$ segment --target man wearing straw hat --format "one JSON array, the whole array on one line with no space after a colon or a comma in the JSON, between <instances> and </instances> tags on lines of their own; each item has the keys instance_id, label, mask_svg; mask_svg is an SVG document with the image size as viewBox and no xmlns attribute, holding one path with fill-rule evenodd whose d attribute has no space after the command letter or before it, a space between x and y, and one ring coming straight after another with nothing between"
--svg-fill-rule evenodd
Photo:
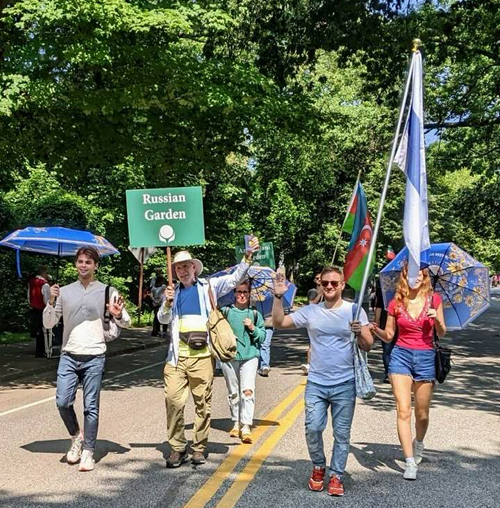
<instances>
[{"instance_id":1,"label":"man wearing straw hat","mask_svg":"<svg viewBox=\"0 0 500 508\"><path fill-rule=\"evenodd\" d=\"M157 317L161 324L171 324L171 336L164 373L164 379L167 419L167 439L172 451L165 465L169 468L177 468L188 460L187 441L185 433L184 408L190 391L195 405L195 415L191 461L195 465L204 464L206 460L204 455L208 440L211 418L211 403L214 372L214 363L208 344L207 322L211 307L209 293L211 289L215 300L231 291L244 280L252 260L252 252L259 249L258 239L254 236L250 243L251 250L247 251L244 257L232 274L208 280L199 277L204 268L201 261L192 257L188 251L180 251L174 257L172 265L179 283L174 287L168 286Z\"/></svg>"}]
</instances>

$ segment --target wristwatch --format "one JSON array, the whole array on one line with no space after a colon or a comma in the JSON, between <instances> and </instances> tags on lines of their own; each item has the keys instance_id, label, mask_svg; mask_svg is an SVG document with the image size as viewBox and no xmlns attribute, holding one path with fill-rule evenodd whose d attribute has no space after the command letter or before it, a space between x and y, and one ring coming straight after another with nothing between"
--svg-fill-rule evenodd
<instances>
[{"instance_id":1,"label":"wristwatch","mask_svg":"<svg viewBox=\"0 0 500 508\"><path fill-rule=\"evenodd\" d=\"M283 297L283 294L275 294L274 297L280 299Z\"/></svg>"}]
</instances>

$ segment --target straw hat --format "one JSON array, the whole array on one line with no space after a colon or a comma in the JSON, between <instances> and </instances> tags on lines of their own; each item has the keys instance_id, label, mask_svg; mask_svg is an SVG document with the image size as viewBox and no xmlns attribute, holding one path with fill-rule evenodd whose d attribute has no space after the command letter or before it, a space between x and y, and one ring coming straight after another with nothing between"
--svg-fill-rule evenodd
<instances>
[{"instance_id":1,"label":"straw hat","mask_svg":"<svg viewBox=\"0 0 500 508\"><path fill-rule=\"evenodd\" d=\"M188 251L180 251L175 254L172 264L173 269L175 269L175 263L188 262L186 261L192 262L195 266L195 276L198 277L203 270L203 265L201 261L197 259L192 257Z\"/></svg>"}]
</instances>

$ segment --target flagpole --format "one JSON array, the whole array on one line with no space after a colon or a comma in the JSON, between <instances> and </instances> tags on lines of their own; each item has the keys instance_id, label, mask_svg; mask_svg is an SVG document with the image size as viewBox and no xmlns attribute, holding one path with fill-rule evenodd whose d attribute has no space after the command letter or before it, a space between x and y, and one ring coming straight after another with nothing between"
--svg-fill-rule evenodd
<instances>
[{"instance_id":1,"label":"flagpole","mask_svg":"<svg viewBox=\"0 0 500 508\"><path fill-rule=\"evenodd\" d=\"M368 279L370 274L372 261L374 256L375 247L380 225L391 173L401 126L408 95L410 84L412 79L415 56L419 49L422 43L420 39L414 39L412 46L412 55L410 63L409 70L401 103L400 108L399 116L396 128L386 174L384 185L379 204L375 226L370 244L370 247L364 271L361 287L359 292L355 320L358 320L361 310Z\"/></svg>"},{"instance_id":2,"label":"flagpole","mask_svg":"<svg viewBox=\"0 0 500 508\"><path fill-rule=\"evenodd\" d=\"M354 190L351 196L351 199L347 208L346 214L340 230L340 231L336 245L333 256L332 257L331 265L333 265L343 232L343 227L346 221L350 211L356 190L358 184L360 179L361 174L361 170L359 170L358 173L357 179L355 183Z\"/></svg>"}]
</instances>

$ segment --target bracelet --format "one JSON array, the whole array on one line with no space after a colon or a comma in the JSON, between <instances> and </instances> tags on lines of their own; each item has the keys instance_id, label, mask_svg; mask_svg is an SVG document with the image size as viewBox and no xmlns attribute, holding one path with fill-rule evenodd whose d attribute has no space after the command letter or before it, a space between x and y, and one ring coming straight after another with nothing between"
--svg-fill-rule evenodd
<instances>
[{"instance_id":1,"label":"bracelet","mask_svg":"<svg viewBox=\"0 0 500 508\"><path fill-rule=\"evenodd\" d=\"M284 294L277 295L279 294L275 294L274 297L278 299L282 299L283 295Z\"/></svg>"}]
</instances>

